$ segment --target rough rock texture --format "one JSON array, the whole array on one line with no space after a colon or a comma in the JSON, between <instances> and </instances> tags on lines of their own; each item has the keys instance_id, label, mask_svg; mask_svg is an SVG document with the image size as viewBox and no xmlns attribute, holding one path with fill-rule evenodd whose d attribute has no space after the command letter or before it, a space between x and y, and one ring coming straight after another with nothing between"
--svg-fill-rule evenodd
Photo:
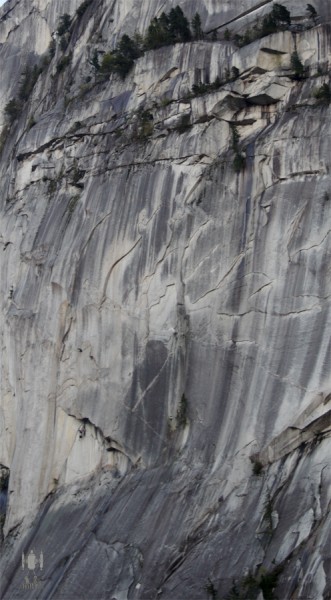
<instances>
[{"instance_id":1,"label":"rough rock texture","mask_svg":"<svg viewBox=\"0 0 331 600\"><path fill-rule=\"evenodd\" d=\"M67 50L69 66L57 70L63 54L59 46L9 130L2 114L1 195L1 355L0 460L5 478L10 470L8 493L2 485L1 507L8 495L1 581L3 598L138 599L269 598L267 583L279 598L326 599L330 593L330 408L331 404L330 333L331 262L330 105L316 101L313 91L329 81L331 53L329 1L314 2L319 14L316 25L301 31L281 31L238 49L232 42L204 40L145 52L125 79L96 76L90 61L94 50L109 51L124 32L145 31L152 16L172 7L172 2L94 1L81 18L74 17ZM36 64L46 52L59 16L69 8L65 0L8 1L0 10L1 108L18 92L20 74L26 64ZM178 2L190 16L199 8L205 30L219 28L231 20L233 29L242 31L272 7L270 1ZM309 72L304 80L293 79L290 55L296 50ZM44 556L43 569L22 569L22 558L32 551ZM195 98L189 93L193 84L213 82L218 76L224 84ZM305 26L308 18L300 2L284 2ZM240 70L238 79L224 82L233 66ZM232 164L239 155L243 168L236 172ZM80 3L70 0L72 16Z\"/></svg>"}]
</instances>

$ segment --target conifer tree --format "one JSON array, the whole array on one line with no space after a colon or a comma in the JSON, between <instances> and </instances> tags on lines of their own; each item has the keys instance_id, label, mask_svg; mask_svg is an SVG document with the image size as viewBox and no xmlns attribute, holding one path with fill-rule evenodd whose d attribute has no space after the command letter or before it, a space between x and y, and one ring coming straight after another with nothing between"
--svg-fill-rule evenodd
<instances>
[{"instance_id":1,"label":"conifer tree","mask_svg":"<svg viewBox=\"0 0 331 600\"><path fill-rule=\"evenodd\" d=\"M291 66L294 72L294 74L296 79L300 79L304 77L305 71L304 65L302 63L300 59L297 51L296 51L292 53L291 58Z\"/></svg>"},{"instance_id":2,"label":"conifer tree","mask_svg":"<svg viewBox=\"0 0 331 600\"><path fill-rule=\"evenodd\" d=\"M283 22L288 24L289 26L291 23L291 18L290 13L286 7L280 4L274 3L272 11L272 15L277 23L279 23Z\"/></svg>"},{"instance_id":3,"label":"conifer tree","mask_svg":"<svg viewBox=\"0 0 331 600\"><path fill-rule=\"evenodd\" d=\"M203 33L201 25L201 18L198 12L193 16L192 22L193 36L195 40L201 40L203 37Z\"/></svg>"},{"instance_id":4,"label":"conifer tree","mask_svg":"<svg viewBox=\"0 0 331 600\"><path fill-rule=\"evenodd\" d=\"M116 52L132 60L134 60L140 56L140 52L139 49L136 44L135 41L126 34L124 34L121 39L117 47Z\"/></svg>"},{"instance_id":5,"label":"conifer tree","mask_svg":"<svg viewBox=\"0 0 331 600\"><path fill-rule=\"evenodd\" d=\"M169 18L169 27L170 33L174 41L178 41L185 42L190 40L192 36L190 30L189 23L183 12L181 8L177 5L175 8L171 9L168 16Z\"/></svg>"},{"instance_id":6,"label":"conifer tree","mask_svg":"<svg viewBox=\"0 0 331 600\"><path fill-rule=\"evenodd\" d=\"M307 4L307 8L306 9L309 14L309 18L311 19L316 23L317 16L317 12L314 6L310 4Z\"/></svg>"},{"instance_id":7,"label":"conifer tree","mask_svg":"<svg viewBox=\"0 0 331 600\"><path fill-rule=\"evenodd\" d=\"M171 42L171 38L170 31L164 27L160 21L156 16L152 20L148 28L147 33L145 39L145 47L149 50L156 49Z\"/></svg>"},{"instance_id":8,"label":"conifer tree","mask_svg":"<svg viewBox=\"0 0 331 600\"><path fill-rule=\"evenodd\" d=\"M63 36L69 29L71 24L71 18L69 14L65 13L59 18L59 22L57 30L57 32L59 36Z\"/></svg>"}]
</instances>

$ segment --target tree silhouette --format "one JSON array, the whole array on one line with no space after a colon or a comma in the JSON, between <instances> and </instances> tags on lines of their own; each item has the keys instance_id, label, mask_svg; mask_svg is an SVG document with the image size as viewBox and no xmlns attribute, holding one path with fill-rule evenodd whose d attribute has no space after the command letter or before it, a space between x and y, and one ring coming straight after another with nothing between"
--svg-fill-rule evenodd
<instances>
[{"instance_id":1,"label":"tree silhouette","mask_svg":"<svg viewBox=\"0 0 331 600\"><path fill-rule=\"evenodd\" d=\"M310 4L307 4L307 8L306 9L309 14L309 18L311 19L316 23L317 16L317 12L314 6Z\"/></svg>"},{"instance_id":2,"label":"tree silhouette","mask_svg":"<svg viewBox=\"0 0 331 600\"><path fill-rule=\"evenodd\" d=\"M148 28L145 40L145 45L146 49L156 49L162 46L172 43L172 36L170 32L170 27L167 15L166 16L164 12L159 19L157 17L153 18Z\"/></svg>"},{"instance_id":3,"label":"tree silhouette","mask_svg":"<svg viewBox=\"0 0 331 600\"><path fill-rule=\"evenodd\" d=\"M183 12L181 8L177 5L175 8L171 9L168 15L169 19L169 29L174 41L178 41L185 42L190 40L192 36L190 30L189 23Z\"/></svg>"},{"instance_id":4,"label":"tree silhouette","mask_svg":"<svg viewBox=\"0 0 331 600\"><path fill-rule=\"evenodd\" d=\"M296 51L292 53L291 58L291 66L294 72L294 78L297 79L301 79L304 77L305 73L305 69L300 59L297 51Z\"/></svg>"},{"instance_id":5,"label":"tree silhouette","mask_svg":"<svg viewBox=\"0 0 331 600\"><path fill-rule=\"evenodd\" d=\"M277 24L281 23L283 22L288 24L289 26L291 23L291 18L290 13L286 7L277 3L273 5L272 14Z\"/></svg>"},{"instance_id":6,"label":"tree silhouette","mask_svg":"<svg viewBox=\"0 0 331 600\"><path fill-rule=\"evenodd\" d=\"M201 40L203 37L203 33L201 25L201 18L198 12L193 16L192 22L193 36L195 40Z\"/></svg>"},{"instance_id":7,"label":"tree silhouette","mask_svg":"<svg viewBox=\"0 0 331 600\"><path fill-rule=\"evenodd\" d=\"M124 34L118 44L115 50L112 52L104 54L100 67L100 71L104 73L115 73L119 75L124 79L134 64L134 60L140 56L141 52L135 40L131 39L128 35Z\"/></svg>"},{"instance_id":8,"label":"tree silhouette","mask_svg":"<svg viewBox=\"0 0 331 600\"><path fill-rule=\"evenodd\" d=\"M71 18L69 14L65 13L59 18L59 22L57 30L58 35L61 36L65 34L69 29L71 24Z\"/></svg>"}]
</instances>

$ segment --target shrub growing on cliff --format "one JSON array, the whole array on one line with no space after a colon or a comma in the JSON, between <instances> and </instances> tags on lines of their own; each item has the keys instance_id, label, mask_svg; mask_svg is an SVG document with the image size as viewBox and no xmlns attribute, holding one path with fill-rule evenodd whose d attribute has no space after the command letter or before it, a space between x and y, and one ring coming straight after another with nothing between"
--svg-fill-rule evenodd
<instances>
[{"instance_id":1,"label":"shrub growing on cliff","mask_svg":"<svg viewBox=\"0 0 331 600\"><path fill-rule=\"evenodd\" d=\"M104 54L100 69L101 72L106 74L115 73L119 75L123 80L133 66L133 60L120 54L116 52Z\"/></svg>"},{"instance_id":2,"label":"shrub growing on cliff","mask_svg":"<svg viewBox=\"0 0 331 600\"><path fill-rule=\"evenodd\" d=\"M239 77L240 73L239 69L237 67L233 66L231 69L231 80L233 81L237 79Z\"/></svg>"},{"instance_id":3,"label":"shrub growing on cliff","mask_svg":"<svg viewBox=\"0 0 331 600\"><path fill-rule=\"evenodd\" d=\"M48 51L49 60L50 62L55 55L56 49L56 43L54 39L52 38L49 44Z\"/></svg>"},{"instance_id":4,"label":"shrub growing on cliff","mask_svg":"<svg viewBox=\"0 0 331 600\"><path fill-rule=\"evenodd\" d=\"M191 126L191 122L190 115L188 114L184 114L181 118L179 123L175 128L175 130L178 132L176 133L182 134L186 132Z\"/></svg>"},{"instance_id":5,"label":"shrub growing on cliff","mask_svg":"<svg viewBox=\"0 0 331 600\"><path fill-rule=\"evenodd\" d=\"M314 96L318 103L319 104L329 105L331 101L331 92L330 87L327 83L323 83L322 86L314 91Z\"/></svg>"},{"instance_id":6,"label":"shrub growing on cliff","mask_svg":"<svg viewBox=\"0 0 331 600\"><path fill-rule=\"evenodd\" d=\"M113 53L107 53L103 55L101 63L99 66L100 71L103 73L111 73L113 68Z\"/></svg>"},{"instance_id":7,"label":"shrub growing on cliff","mask_svg":"<svg viewBox=\"0 0 331 600\"><path fill-rule=\"evenodd\" d=\"M240 173L241 171L245 169L246 161L245 157L241 152L237 152L235 155L233 162L233 168L236 173Z\"/></svg>"},{"instance_id":8,"label":"shrub growing on cliff","mask_svg":"<svg viewBox=\"0 0 331 600\"><path fill-rule=\"evenodd\" d=\"M186 397L183 393L176 415L176 422L178 427L181 428L185 428L187 422L188 402Z\"/></svg>"},{"instance_id":9,"label":"shrub growing on cliff","mask_svg":"<svg viewBox=\"0 0 331 600\"><path fill-rule=\"evenodd\" d=\"M36 121L34 115L31 115L28 121L27 126L27 130L30 130L36 123Z\"/></svg>"},{"instance_id":10,"label":"shrub growing on cliff","mask_svg":"<svg viewBox=\"0 0 331 600\"><path fill-rule=\"evenodd\" d=\"M307 6L306 10L308 13L310 19L316 24L317 18L317 12L314 6L310 4L307 4Z\"/></svg>"},{"instance_id":11,"label":"shrub growing on cliff","mask_svg":"<svg viewBox=\"0 0 331 600\"><path fill-rule=\"evenodd\" d=\"M274 508L273 509L273 504L271 496L269 491L268 491L266 500L264 505L264 509L263 520L266 522L267 526L267 530L269 534L272 534L273 530L273 521L272 516Z\"/></svg>"},{"instance_id":12,"label":"shrub growing on cliff","mask_svg":"<svg viewBox=\"0 0 331 600\"><path fill-rule=\"evenodd\" d=\"M81 18L86 11L89 6L92 2L94 0L84 0L81 5L77 8L76 12L78 16L79 17Z\"/></svg>"},{"instance_id":13,"label":"shrub growing on cliff","mask_svg":"<svg viewBox=\"0 0 331 600\"><path fill-rule=\"evenodd\" d=\"M100 71L99 54L97 49L94 49L91 57L89 61L89 63L93 66L96 71Z\"/></svg>"},{"instance_id":14,"label":"shrub growing on cliff","mask_svg":"<svg viewBox=\"0 0 331 600\"><path fill-rule=\"evenodd\" d=\"M217 598L217 592L215 587L213 583L210 579L208 579L208 583L205 585L205 589L209 597L213 599L214 600Z\"/></svg>"},{"instance_id":15,"label":"shrub growing on cliff","mask_svg":"<svg viewBox=\"0 0 331 600\"><path fill-rule=\"evenodd\" d=\"M57 72L59 73L66 69L69 64L70 64L72 56L70 53L69 55L63 56L59 61L57 65Z\"/></svg>"},{"instance_id":16,"label":"shrub growing on cliff","mask_svg":"<svg viewBox=\"0 0 331 600\"><path fill-rule=\"evenodd\" d=\"M3 466L4 465L0 465L0 491L5 491L8 489L9 481L9 470L8 468Z\"/></svg>"},{"instance_id":17,"label":"shrub growing on cliff","mask_svg":"<svg viewBox=\"0 0 331 600\"><path fill-rule=\"evenodd\" d=\"M139 57L141 53L137 44L135 40L131 39L128 35L124 34L121 39L117 47L116 52L132 60L132 61Z\"/></svg>"},{"instance_id":18,"label":"shrub growing on cliff","mask_svg":"<svg viewBox=\"0 0 331 600\"><path fill-rule=\"evenodd\" d=\"M124 79L125 77L132 67L135 59L139 57L141 53L135 41L125 34L122 37L115 50L104 55L100 67L100 71L104 73L117 73Z\"/></svg>"},{"instance_id":19,"label":"shrub growing on cliff","mask_svg":"<svg viewBox=\"0 0 331 600\"><path fill-rule=\"evenodd\" d=\"M277 600L274 591L277 586L279 577L283 570L282 565L277 565L271 570L267 571L264 567L260 567L254 572L250 571L244 577L237 581L234 581L232 586L225 598L226 600L245 599L251 599L259 597L259 592L262 591L264 600Z\"/></svg>"},{"instance_id":20,"label":"shrub growing on cliff","mask_svg":"<svg viewBox=\"0 0 331 600\"><path fill-rule=\"evenodd\" d=\"M61 16L60 16L58 25L57 30L57 32L59 36L63 36L65 33L69 31L71 23L71 19L70 14L66 13Z\"/></svg>"},{"instance_id":21,"label":"shrub growing on cliff","mask_svg":"<svg viewBox=\"0 0 331 600\"><path fill-rule=\"evenodd\" d=\"M261 573L259 584L261 591L262 589L263 597L266 600L275 600L274 591L277 585L279 577L283 569L281 566L276 566L273 570L268 572L266 571Z\"/></svg>"},{"instance_id":22,"label":"shrub growing on cliff","mask_svg":"<svg viewBox=\"0 0 331 600\"><path fill-rule=\"evenodd\" d=\"M137 116L138 117L137 124L137 133L136 138L139 140L144 140L153 134L154 129L153 118L153 114L148 110L144 110L139 110Z\"/></svg>"},{"instance_id":23,"label":"shrub growing on cliff","mask_svg":"<svg viewBox=\"0 0 331 600\"><path fill-rule=\"evenodd\" d=\"M205 83L193 84L192 88L192 92L187 97L189 98L198 96L218 90L218 89L226 82L221 80L221 79L218 75L213 82L209 83Z\"/></svg>"},{"instance_id":24,"label":"shrub growing on cliff","mask_svg":"<svg viewBox=\"0 0 331 600\"><path fill-rule=\"evenodd\" d=\"M261 475L263 471L263 465L261 461L255 456L251 456L250 459L252 463L252 466L253 474L257 476Z\"/></svg>"},{"instance_id":25,"label":"shrub growing on cliff","mask_svg":"<svg viewBox=\"0 0 331 600\"><path fill-rule=\"evenodd\" d=\"M231 39L231 31L227 28L226 27L224 34L224 40L226 41L230 41Z\"/></svg>"},{"instance_id":26,"label":"shrub growing on cliff","mask_svg":"<svg viewBox=\"0 0 331 600\"><path fill-rule=\"evenodd\" d=\"M288 25L292 24L291 23L291 20L290 11L284 6L280 4L275 3L271 12L272 15L278 25L284 23Z\"/></svg>"},{"instance_id":27,"label":"shrub growing on cliff","mask_svg":"<svg viewBox=\"0 0 331 600\"><path fill-rule=\"evenodd\" d=\"M235 124L231 124L232 140L232 149L234 153L233 168L236 173L240 173L240 171L244 170L246 164L246 160L244 154L243 155L239 148L240 136L237 128Z\"/></svg>"},{"instance_id":28,"label":"shrub growing on cliff","mask_svg":"<svg viewBox=\"0 0 331 600\"><path fill-rule=\"evenodd\" d=\"M67 209L68 215L67 220L70 221L72 215L80 198L79 194L76 195L71 197L68 202Z\"/></svg>"},{"instance_id":29,"label":"shrub growing on cliff","mask_svg":"<svg viewBox=\"0 0 331 600\"><path fill-rule=\"evenodd\" d=\"M4 110L5 114L7 117L10 124L14 122L16 120L20 113L22 109L22 104L18 99L14 98L12 98L6 105Z\"/></svg>"},{"instance_id":30,"label":"shrub growing on cliff","mask_svg":"<svg viewBox=\"0 0 331 600\"><path fill-rule=\"evenodd\" d=\"M304 78L305 76L305 69L300 59L297 51L294 51L291 56L291 67L294 73L293 78L298 80Z\"/></svg>"},{"instance_id":31,"label":"shrub growing on cliff","mask_svg":"<svg viewBox=\"0 0 331 600\"><path fill-rule=\"evenodd\" d=\"M61 52L65 52L69 44L70 39L68 34L66 34L62 36L61 35L59 45L60 43L60 49L63 51Z\"/></svg>"},{"instance_id":32,"label":"shrub growing on cliff","mask_svg":"<svg viewBox=\"0 0 331 600\"><path fill-rule=\"evenodd\" d=\"M8 138L10 130L10 127L7 123L2 129L0 136L0 154L1 154Z\"/></svg>"},{"instance_id":33,"label":"shrub growing on cliff","mask_svg":"<svg viewBox=\"0 0 331 600\"><path fill-rule=\"evenodd\" d=\"M28 100L29 96L30 96L40 74L41 74L42 70L39 66L35 65L32 68L27 66L22 73L22 79L21 81L18 95L20 100L24 101Z\"/></svg>"}]
</instances>

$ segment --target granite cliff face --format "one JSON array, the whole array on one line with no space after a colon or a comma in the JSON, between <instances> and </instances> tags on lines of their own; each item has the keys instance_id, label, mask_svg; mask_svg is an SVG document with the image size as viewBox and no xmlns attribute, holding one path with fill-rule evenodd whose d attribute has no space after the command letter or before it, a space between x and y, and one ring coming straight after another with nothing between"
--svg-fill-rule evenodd
<instances>
[{"instance_id":1,"label":"granite cliff face","mask_svg":"<svg viewBox=\"0 0 331 600\"><path fill-rule=\"evenodd\" d=\"M98 77L91 63L92 53L110 51L123 33L145 32L151 19L174 5L170 2L94 0L80 17L75 13L81 2L70 0L70 12L74 16L64 53L57 38L54 56L45 61L34 88L10 127L2 113L1 194L1 353L0 460L3 481L10 472L4 528L2 593L4 598L197 599L212 597L327 599L330 593L330 409L331 403L330 336L331 261L330 104L316 99L316 91L329 82L331 53L329 1L314 2L319 17L312 24L300 2L286 2L296 25L241 47L223 39L226 26L240 35L271 9L270 1L178 2L190 19L199 9L205 31L217 30L217 37L144 52L124 80L116 76ZM16 95L23 67L42 63L61 15L69 10L66 0L10 0L0 9L1 109ZM43 569L23 570L21 558L32 550L44 556ZM306 71L304 78L296 78L291 60L296 51ZM191 94L192 85L206 84L205 94Z\"/></svg>"}]
</instances>

